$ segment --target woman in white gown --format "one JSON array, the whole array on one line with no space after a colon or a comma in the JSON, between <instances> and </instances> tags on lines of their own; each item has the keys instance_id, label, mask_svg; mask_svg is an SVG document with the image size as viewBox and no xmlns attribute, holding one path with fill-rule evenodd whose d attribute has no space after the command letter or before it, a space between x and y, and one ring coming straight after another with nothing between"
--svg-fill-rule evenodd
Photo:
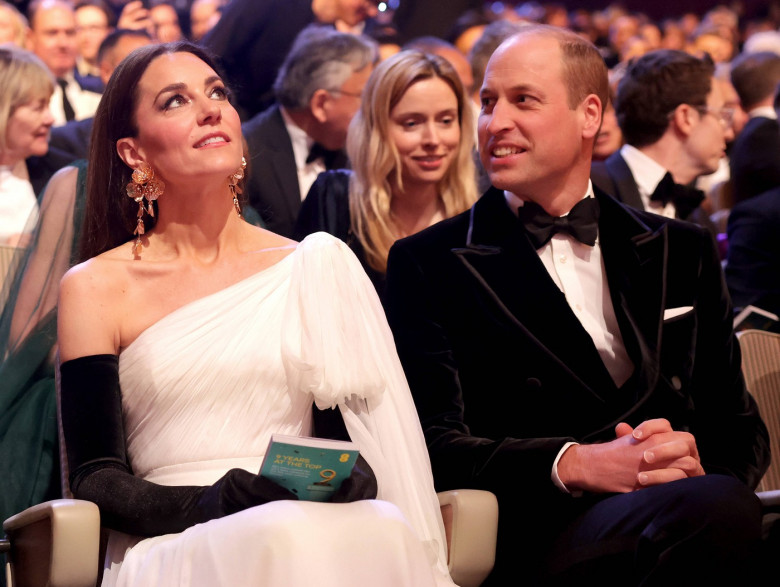
<instances>
[{"instance_id":1,"label":"woman in white gown","mask_svg":"<svg viewBox=\"0 0 780 587\"><path fill-rule=\"evenodd\" d=\"M113 585L449 585L443 529L422 433L379 300L358 261L342 242L318 232L298 244L242 221L236 196L242 161L241 124L209 57L192 44L147 46L134 52L115 70L96 115L88 180L88 199L80 250L83 261L64 276L60 288L58 338L61 363L62 420L74 495L97 502L104 524L112 529L102 583ZM350 438L358 444L364 461L332 503L301 502L284 489L256 474L272 433L311 435L313 403L321 410L339 409Z\"/></svg>"}]
</instances>

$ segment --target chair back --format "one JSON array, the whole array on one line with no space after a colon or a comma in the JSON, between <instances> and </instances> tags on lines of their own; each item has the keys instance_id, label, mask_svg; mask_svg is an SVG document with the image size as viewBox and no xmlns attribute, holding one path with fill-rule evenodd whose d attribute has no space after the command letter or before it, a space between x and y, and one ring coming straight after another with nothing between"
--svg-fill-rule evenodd
<instances>
[{"instance_id":1,"label":"chair back","mask_svg":"<svg viewBox=\"0 0 780 587\"><path fill-rule=\"evenodd\" d=\"M769 468L759 484L757 491L780 490L780 334L762 330L745 330L738 333L738 338L742 353L742 367L748 390L755 399L768 430L770 438L771 462Z\"/></svg>"}]
</instances>

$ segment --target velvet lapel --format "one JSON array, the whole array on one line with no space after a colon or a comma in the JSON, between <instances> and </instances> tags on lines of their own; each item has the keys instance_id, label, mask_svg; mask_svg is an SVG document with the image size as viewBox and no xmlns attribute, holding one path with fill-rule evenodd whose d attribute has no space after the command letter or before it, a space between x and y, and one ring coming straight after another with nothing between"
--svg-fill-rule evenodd
<instances>
[{"instance_id":1,"label":"velvet lapel","mask_svg":"<svg viewBox=\"0 0 780 587\"><path fill-rule=\"evenodd\" d=\"M596 189L596 195L600 203L599 238L612 299L626 347L636 367L636 396L633 400L634 409L638 409L649 392L655 388L659 375L660 364L659 345L666 295L667 231L665 223L654 232L628 209Z\"/></svg>"},{"instance_id":2,"label":"velvet lapel","mask_svg":"<svg viewBox=\"0 0 780 587\"><path fill-rule=\"evenodd\" d=\"M508 322L537 345L540 351L545 354L589 392L604 401L617 390L591 339L571 310L563 294L553 282L517 218L509 209L501 191L492 188L472 207L467 245L453 250L493 300Z\"/></svg>"},{"instance_id":3,"label":"velvet lapel","mask_svg":"<svg viewBox=\"0 0 780 587\"><path fill-rule=\"evenodd\" d=\"M644 206L635 180L627 164L618 151L605 160L605 164L615 186L616 193L612 194L616 199L629 206L640 210L644 210Z\"/></svg>"}]
</instances>

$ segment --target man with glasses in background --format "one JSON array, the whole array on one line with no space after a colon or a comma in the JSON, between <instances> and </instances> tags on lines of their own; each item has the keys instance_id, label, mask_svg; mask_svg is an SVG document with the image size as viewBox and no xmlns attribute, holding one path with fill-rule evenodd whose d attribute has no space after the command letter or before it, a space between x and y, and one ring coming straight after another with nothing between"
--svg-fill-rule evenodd
<instances>
[{"instance_id":1,"label":"man with glasses in background","mask_svg":"<svg viewBox=\"0 0 780 587\"><path fill-rule=\"evenodd\" d=\"M248 146L249 171L245 191L246 198L259 214L268 229L291 238L301 203L318 174L327 170L348 167L345 150L348 126L360 106L361 93L378 57L378 50L375 42L367 37L340 32L328 27L311 25L299 34L280 70L274 86L277 103L242 125L242 130Z\"/></svg>"},{"instance_id":2,"label":"man with glasses in background","mask_svg":"<svg viewBox=\"0 0 780 587\"><path fill-rule=\"evenodd\" d=\"M704 193L690 186L698 177L714 172L725 155L726 143L734 138L732 127L734 109L726 107L721 88L714 78L714 64L708 56L699 58L680 51L660 50L648 53L629 65L619 85L615 107L618 120L626 144L605 161L593 163L591 176L594 184L627 205L666 216L695 222L715 232L707 213L700 205L704 199Z\"/></svg>"}]
</instances>

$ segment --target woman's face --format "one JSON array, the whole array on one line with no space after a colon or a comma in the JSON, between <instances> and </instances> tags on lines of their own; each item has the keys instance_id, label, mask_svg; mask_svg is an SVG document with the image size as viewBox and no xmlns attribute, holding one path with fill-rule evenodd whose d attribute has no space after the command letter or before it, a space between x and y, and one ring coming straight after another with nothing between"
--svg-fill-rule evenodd
<instances>
[{"instance_id":1,"label":"woman's face","mask_svg":"<svg viewBox=\"0 0 780 587\"><path fill-rule=\"evenodd\" d=\"M118 143L119 152L129 166L135 168L139 160L148 163L163 180L173 186L186 181L199 181L216 174L226 177L240 166L242 153L241 130L239 116L228 100L228 95L224 84L212 68L195 55L187 52L160 55L151 62L139 81L136 113L137 137L121 139ZM125 150L123 145L130 145L131 149Z\"/></svg>"},{"instance_id":2,"label":"woman's face","mask_svg":"<svg viewBox=\"0 0 780 587\"><path fill-rule=\"evenodd\" d=\"M402 176L405 188L427 184L435 184L442 180L457 154L461 133L458 115L458 100L452 88L440 78L429 78L417 82L408 88L400 100L390 112L389 138L394 144L400 156L402 168Z\"/></svg>"},{"instance_id":3,"label":"woman's face","mask_svg":"<svg viewBox=\"0 0 780 587\"><path fill-rule=\"evenodd\" d=\"M6 148L2 155L2 163L7 165L12 164L32 156L44 156L48 151L49 132L54 120L49 107L49 95L36 98L15 107L7 122L6 137Z\"/></svg>"}]
</instances>

